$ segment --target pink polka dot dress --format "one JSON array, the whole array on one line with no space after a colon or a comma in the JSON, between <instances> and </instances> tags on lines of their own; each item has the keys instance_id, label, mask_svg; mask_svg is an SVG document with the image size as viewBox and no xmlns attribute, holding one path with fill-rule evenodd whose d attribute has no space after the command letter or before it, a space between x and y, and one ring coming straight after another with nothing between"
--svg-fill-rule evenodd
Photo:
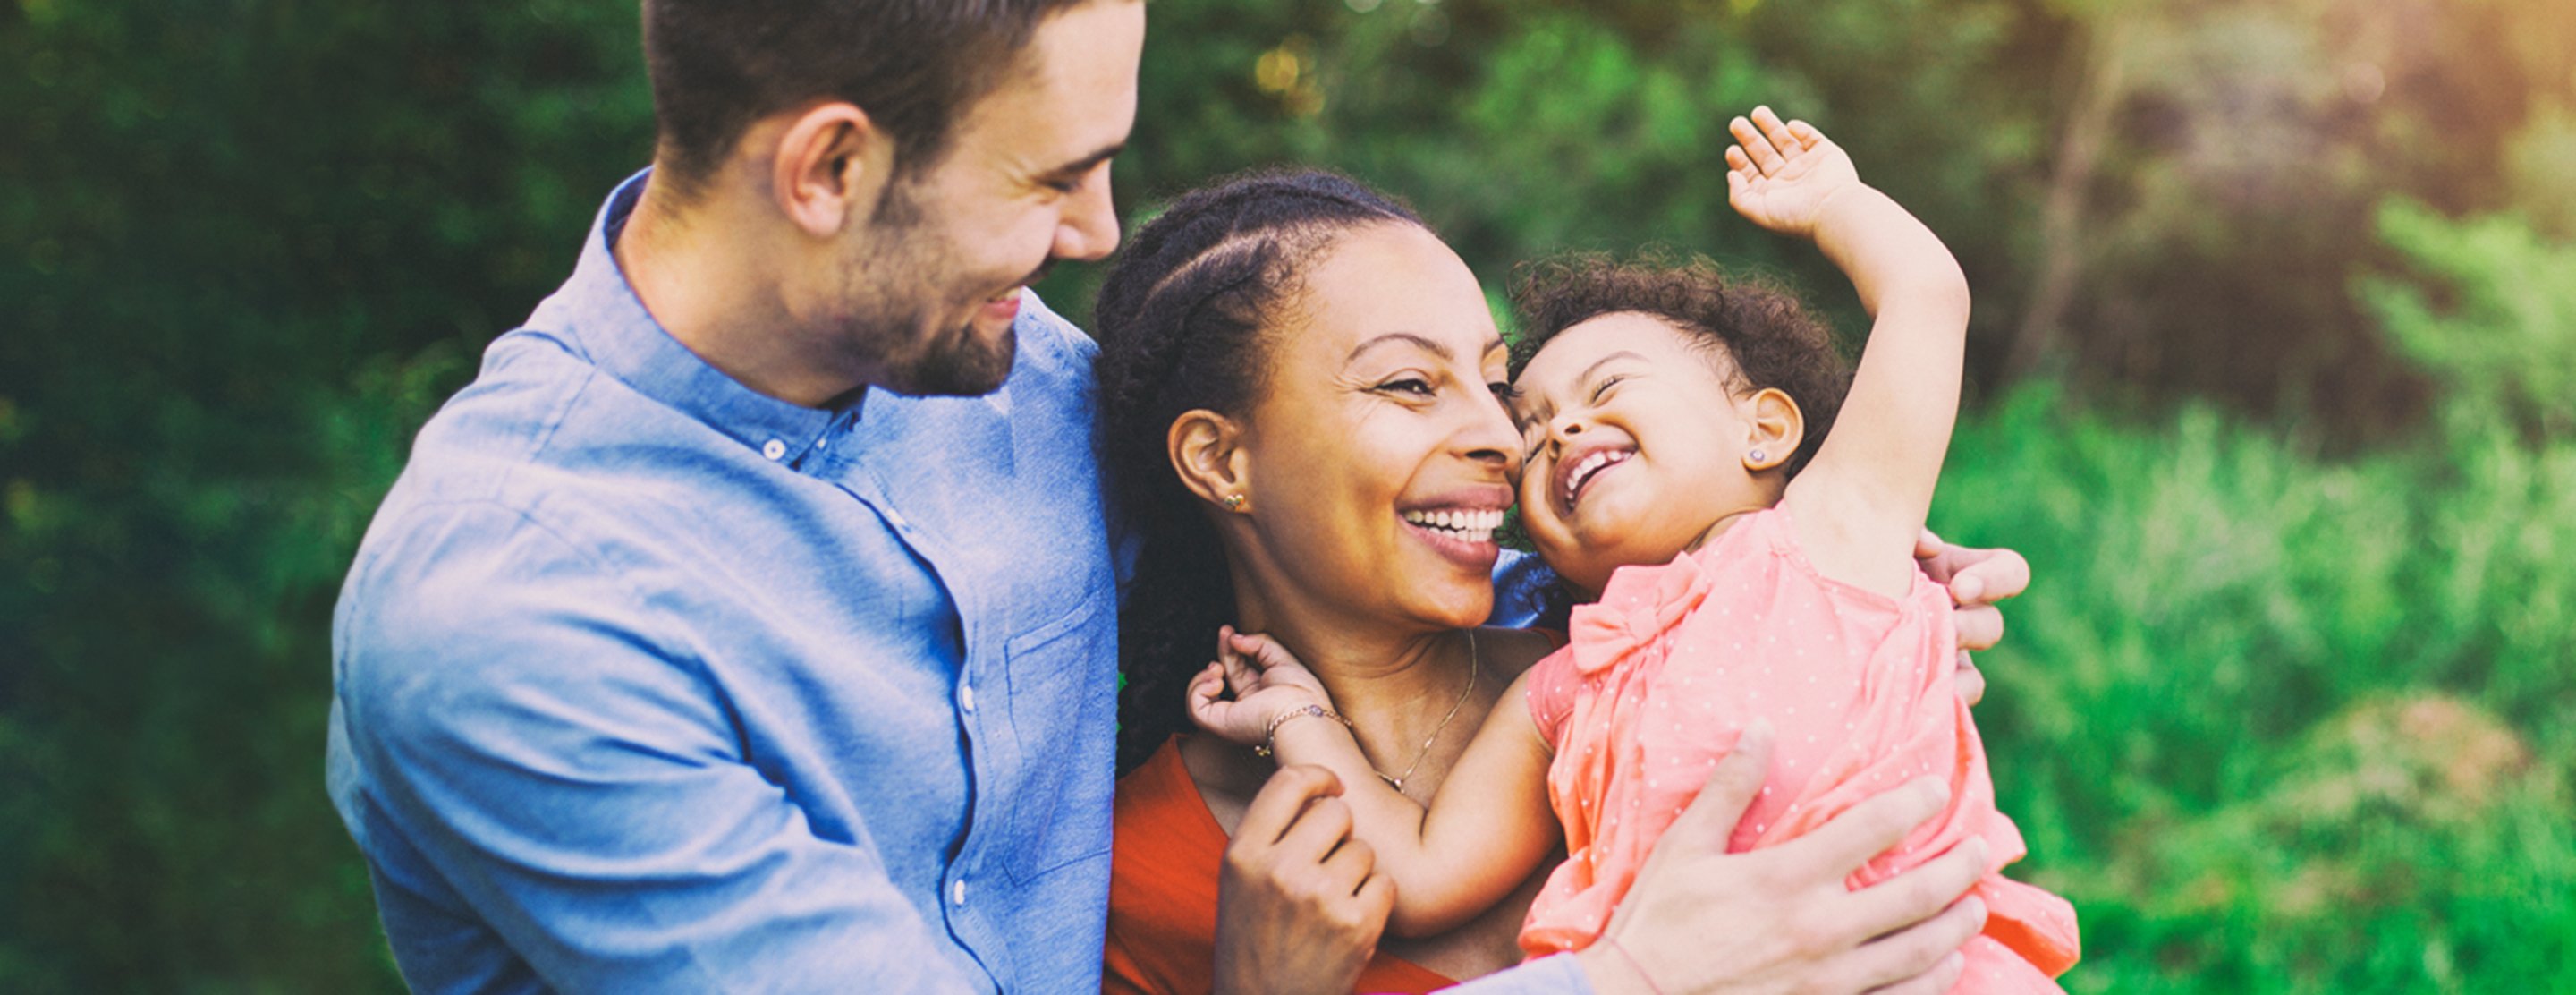
<instances>
[{"instance_id":1,"label":"pink polka dot dress","mask_svg":"<svg viewBox=\"0 0 2576 995\"><path fill-rule=\"evenodd\" d=\"M1945 776L1952 787L1949 809L1852 875L1847 884L1857 889L1917 866L1975 834L1987 840L1993 863L1974 891L1991 910L1985 931L1965 948L1968 970L1956 992L2057 992L2053 979L2076 961L2079 948L2074 909L2050 892L2004 878L1998 871L2027 852L2016 826L1997 810L1982 743L1954 689L1955 640L1947 591L1919 574L1906 598L1894 599L1822 577L1801 551L1787 510L1775 507L1736 524L1703 548L1663 566L1620 568L1597 603L1575 609L1566 646L1535 666L1528 695L1539 729L1556 747L1548 788L1569 852L1529 911L1519 942L1531 957L1586 947L1598 937L1653 846L1753 718L1767 718L1776 732L1773 766L1763 789L1731 836L1730 851L1742 851L1795 839L1878 792L1926 774Z\"/></svg>"}]
</instances>

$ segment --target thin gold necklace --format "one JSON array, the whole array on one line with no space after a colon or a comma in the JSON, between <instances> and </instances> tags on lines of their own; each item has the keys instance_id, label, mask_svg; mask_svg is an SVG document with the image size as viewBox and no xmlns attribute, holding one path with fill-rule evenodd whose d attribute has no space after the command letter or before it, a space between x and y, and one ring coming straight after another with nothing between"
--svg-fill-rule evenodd
<instances>
[{"instance_id":1,"label":"thin gold necklace","mask_svg":"<svg viewBox=\"0 0 2576 995\"><path fill-rule=\"evenodd\" d=\"M1402 795L1405 783L1425 758L1435 742L1450 724L1473 690L1480 670L1474 628L1466 629L1470 653L1470 677L1461 694L1435 729L1425 740L1415 756L1402 773L1391 777L1372 765L1372 770L1393 789Z\"/></svg>"}]
</instances>

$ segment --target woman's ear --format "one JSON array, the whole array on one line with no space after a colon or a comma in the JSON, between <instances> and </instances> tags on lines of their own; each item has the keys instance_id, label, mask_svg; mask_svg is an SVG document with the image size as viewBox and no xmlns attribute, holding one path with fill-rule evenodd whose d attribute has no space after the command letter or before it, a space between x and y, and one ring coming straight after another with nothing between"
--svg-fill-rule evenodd
<instances>
[{"instance_id":1,"label":"woman's ear","mask_svg":"<svg viewBox=\"0 0 2576 995\"><path fill-rule=\"evenodd\" d=\"M1794 399L1777 388L1764 388L1753 395L1749 402L1749 432L1744 460L1747 469L1756 472L1768 471L1786 464L1803 442L1804 430L1803 414Z\"/></svg>"},{"instance_id":2,"label":"woman's ear","mask_svg":"<svg viewBox=\"0 0 2576 995\"><path fill-rule=\"evenodd\" d=\"M783 130L776 133L770 180L772 197L794 225L814 238L829 238L869 219L890 179L894 160L893 142L861 108L846 102L825 102L788 119Z\"/></svg>"},{"instance_id":3,"label":"woman's ear","mask_svg":"<svg viewBox=\"0 0 2576 995\"><path fill-rule=\"evenodd\" d=\"M1248 451L1243 446L1243 426L1226 415L1199 408L1185 413L1174 420L1167 433L1167 450L1171 462L1185 487L1204 501L1237 513L1251 510Z\"/></svg>"}]
</instances>

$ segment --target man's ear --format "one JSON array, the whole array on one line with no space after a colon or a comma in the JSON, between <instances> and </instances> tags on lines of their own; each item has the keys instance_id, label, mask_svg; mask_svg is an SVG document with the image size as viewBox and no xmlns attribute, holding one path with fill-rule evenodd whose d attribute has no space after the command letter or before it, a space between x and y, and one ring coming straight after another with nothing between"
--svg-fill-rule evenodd
<instances>
[{"instance_id":1,"label":"man's ear","mask_svg":"<svg viewBox=\"0 0 2576 995\"><path fill-rule=\"evenodd\" d=\"M1243 447L1243 426L1228 416L1204 409L1188 411L1174 420L1167 433L1167 450L1172 465L1185 487L1201 499L1220 508L1240 512L1251 510L1248 451Z\"/></svg>"},{"instance_id":2,"label":"man's ear","mask_svg":"<svg viewBox=\"0 0 2576 995\"><path fill-rule=\"evenodd\" d=\"M1753 395L1748 404L1750 412L1745 462L1747 469L1758 472L1776 468L1788 462L1804 440L1804 415L1793 398L1777 388L1764 388Z\"/></svg>"},{"instance_id":3,"label":"man's ear","mask_svg":"<svg viewBox=\"0 0 2576 995\"><path fill-rule=\"evenodd\" d=\"M894 161L893 140L858 107L844 101L820 103L793 117L778 136L772 161L771 191L776 204L796 226L815 238L828 238L869 219L890 177Z\"/></svg>"}]
</instances>

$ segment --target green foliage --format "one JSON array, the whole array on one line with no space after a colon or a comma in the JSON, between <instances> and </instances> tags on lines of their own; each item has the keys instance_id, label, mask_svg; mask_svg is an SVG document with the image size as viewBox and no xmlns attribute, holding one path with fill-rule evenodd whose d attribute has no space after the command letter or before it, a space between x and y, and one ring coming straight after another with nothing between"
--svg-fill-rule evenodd
<instances>
[{"instance_id":1,"label":"green foliage","mask_svg":"<svg viewBox=\"0 0 2576 995\"><path fill-rule=\"evenodd\" d=\"M2576 435L2576 243L2550 245L2518 218L2498 215L2457 223L2411 202L2394 201L2379 212L2380 234L2432 283L2380 277L2360 280L2357 291L2404 356L2436 377L2444 393L2444 406L2456 420L2503 420L2550 435Z\"/></svg>"},{"instance_id":2,"label":"green foliage","mask_svg":"<svg viewBox=\"0 0 2576 995\"><path fill-rule=\"evenodd\" d=\"M368 990L393 983L359 865L322 792L320 761L329 691L328 610L350 551L421 418L461 382L480 343L512 324L558 278L600 192L650 148L632 7L554 0L520 5L138 4L29 1L0 5L0 202L0 526L0 922L0 990Z\"/></svg>"},{"instance_id":3,"label":"green foliage","mask_svg":"<svg viewBox=\"0 0 2576 995\"><path fill-rule=\"evenodd\" d=\"M2074 991L2565 990L2576 958L2576 805L2569 799L2576 724L2576 438L2447 440L2331 463L2199 404L2158 425L2124 425L2040 383L1965 425L1953 450L1936 524L1957 539L2012 544L2032 559L2038 586L2011 610L2012 636L1984 662L1993 686L1981 713L2004 809L2019 818L2033 849L2022 875L2069 895L2084 917L2087 959L2067 980Z\"/></svg>"}]
</instances>

